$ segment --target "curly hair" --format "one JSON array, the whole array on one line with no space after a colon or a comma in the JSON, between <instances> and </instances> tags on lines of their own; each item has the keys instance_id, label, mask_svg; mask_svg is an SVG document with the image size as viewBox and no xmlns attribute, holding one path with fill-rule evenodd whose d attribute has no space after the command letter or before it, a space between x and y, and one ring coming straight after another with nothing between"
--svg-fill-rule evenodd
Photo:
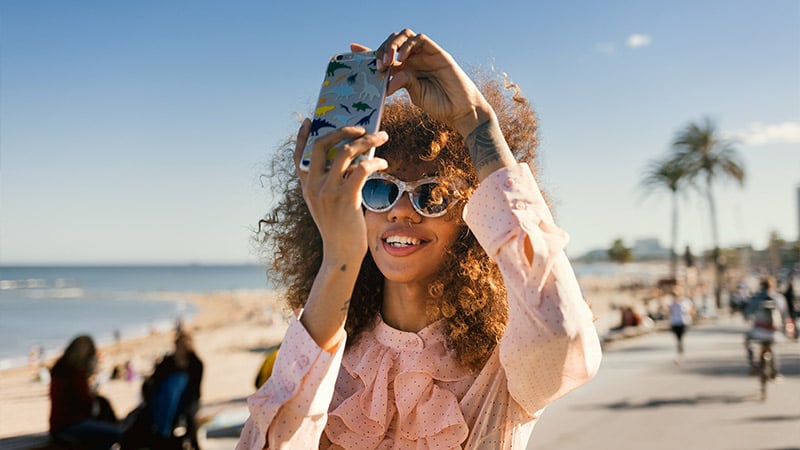
<instances>
[{"instance_id":1,"label":"curly hair","mask_svg":"<svg viewBox=\"0 0 800 450\"><path fill-rule=\"evenodd\" d=\"M438 276L429 284L428 291L433 300L428 307L429 319L442 319L446 322L447 338L461 364L477 371L483 366L505 331L508 312L505 285L497 265L490 259L469 229L464 225L461 236L449 250ZM258 236L263 256L272 258L268 276L276 286L285 287L284 297L289 307L295 309L304 305L322 261L322 239L305 203L291 156L294 142L289 140L278 153L272 164L273 191L283 196L259 224ZM436 175L459 187L454 196L466 200L477 187L478 181L463 138L453 129L427 115L404 97L390 99L385 108L380 127L391 137L388 142L376 150L376 155L386 159L395 167L423 162L436 165ZM535 173L535 158L537 121L533 110L515 85L484 75L478 83L483 94L495 110L504 136L517 160L529 164ZM383 294L384 278L368 251L362 263L351 299L345 327L348 334L348 345L355 343L361 333L373 326L380 311ZM445 215L446 220L460 221L465 201L460 201ZM444 288L458 285L458 289Z\"/></svg>"}]
</instances>

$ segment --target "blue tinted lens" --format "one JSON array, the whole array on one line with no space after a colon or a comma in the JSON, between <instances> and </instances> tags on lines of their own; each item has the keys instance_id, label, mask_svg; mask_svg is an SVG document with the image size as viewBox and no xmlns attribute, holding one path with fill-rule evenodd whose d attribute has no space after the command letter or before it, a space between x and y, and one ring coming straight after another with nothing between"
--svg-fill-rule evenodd
<instances>
[{"instance_id":1,"label":"blue tinted lens","mask_svg":"<svg viewBox=\"0 0 800 450\"><path fill-rule=\"evenodd\" d=\"M393 183L389 181L381 179L374 178L367 180L362 190L363 203L370 208L377 210L383 210L387 209L393 205L397 198L399 193L398 187Z\"/></svg>"},{"instance_id":2,"label":"blue tinted lens","mask_svg":"<svg viewBox=\"0 0 800 450\"><path fill-rule=\"evenodd\" d=\"M444 212L447 208L448 204L446 194L439 183L427 183L420 186L418 186L413 195L417 209L429 215L435 215Z\"/></svg>"}]
</instances>

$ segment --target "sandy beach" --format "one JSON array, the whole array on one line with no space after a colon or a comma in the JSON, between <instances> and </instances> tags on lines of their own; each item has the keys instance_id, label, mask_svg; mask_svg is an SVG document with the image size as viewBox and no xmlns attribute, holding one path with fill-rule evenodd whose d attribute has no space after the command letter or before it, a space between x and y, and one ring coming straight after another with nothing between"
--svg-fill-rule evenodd
<instances>
[{"instance_id":1,"label":"sandy beach","mask_svg":"<svg viewBox=\"0 0 800 450\"><path fill-rule=\"evenodd\" d=\"M255 375L261 363L263 349L279 342L285 330L287 314L280 308L278 294L268 291L234 291L200 295L157 293L151 297L194 301L199 313L184 325L194 333L197 352L205 365L202 389L202 414L209 416L252 393ZM110 400L118 416L123 417L138 404L142 377L150 374L157 359L172 350L173 332L160 332L144 337L127 340L101 348L99 368L102 376L110 374L113 367L130 360L139 376L131 381L123 379L109 380L102 383L97 391ZM36 367L23 367L0 371L0 438L44 432L48 431L49 402L47 385L37 381Z\"/></svg>"},{"instance_id":2,"label":"sandy beach","mask_svg":"<svg viewBox=\"0 0 800 450\"><path fill-rule=\"evenodd\" d=\"M279 342L285 332L288 314L282 305L278 293L264 290L248 290L199 295L157 293L152 297L188 300L197 305L199 313L184 325L194 333L197 352L206 365L202 387L201 414L209 418L229 407L241 407L245 398L254 391L254 378L262 360L264 349ZM36 367L26 367L0 371L0 438L47 432L48 427L49 403L47 385L36 381ZM141 376L150 374L156 360L172 349L172 332L160 332L145 337L122 341L102 348L100 366L102 373L109 374L112 368L129 360L140 376L134 380L116 379L103 382L98 391L110 400L118 416L123 417L138 404ZM580 278L581 287L597 318L596 325L601 335L619 322L619 313L613 305L642 305L641 299L649 294L646 290L629 288L636 284L653 285L660 270L650 270L625 276L589 276Z\"/></svg>"}]
</instances>

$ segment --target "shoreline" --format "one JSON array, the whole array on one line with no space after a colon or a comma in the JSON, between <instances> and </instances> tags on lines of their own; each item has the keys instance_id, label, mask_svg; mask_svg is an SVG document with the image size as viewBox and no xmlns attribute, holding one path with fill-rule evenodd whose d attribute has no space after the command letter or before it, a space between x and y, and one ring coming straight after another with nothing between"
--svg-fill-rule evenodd
<instances>
[{"instance_id":1,"label":"shoreline","mask_svg":"<svg viewBox=\"0 0 800 450\"><path fill-rule=\"evenodd\" d=\"M43 354L39 357L37 362L31 354L39 344L28 349L19 349L19 353L0 358L0 374L9 371L24 369L44 363L49 366L60 356L71 339L80 334L86 334L92 337L99 351L106 348L112 348L118 344L129 341L139 341L154 335L171 332L177 323L202 323L207 324L211 319L202 317L206 313L200 305L204 302L203 297L207 295L213 295L221 293L230 293L236 291L222 291L201 293L170 291L139 292L129 291L94 291L88 294L82 292L80 298L101 299L110 301L125 300L131 302L139 301L172 303L176 306L174 314L154 320L137 322L119 327L102 330L84 330L65 337L58 345L42 346ZM257 291L259 290L242 290L242 292Z\"/></svg>"},{"instance_id":2,"label":"shoreline","mask_svg":"<svg viewBox=\"0 0 800 450\"><path fill-rule=\"evenodd\" d=\"M51 344L47 346L38 343L27 350L19 349L19 353L0 358L0 374L10 370L23 369L43 362L47 365L51 365L63 352L70 340L80 334L91 335L98 350L116 345L121 342L130 341L145 338L151 335L168 332L174 328L177 321L186 322L193 320L201 313L195 302L185 298L187 294L182 294L181 298L144 298L139 294L129 296L129 301L141 300L171 302L177 305L184 304L190 304L191 311L186 314L180 314L175 317L149 321L145 321L128 325L111 330L82 330L66 337L56 345ZM38 356L33 353L38 347L42 353Z\"/></svg>"}]
</instances>

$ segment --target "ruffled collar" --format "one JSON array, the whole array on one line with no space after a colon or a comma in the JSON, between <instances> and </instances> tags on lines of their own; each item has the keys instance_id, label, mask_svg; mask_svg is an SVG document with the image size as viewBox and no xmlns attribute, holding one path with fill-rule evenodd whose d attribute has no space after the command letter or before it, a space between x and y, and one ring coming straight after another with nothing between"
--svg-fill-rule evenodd
<instances>
[{"instance_id":1,"label":"ruffled collar","mask_svg":"<svg viewBox=\"0 0 800 450\"><path fill-rule=\"evenodd\" d=\"M475 375L470 370L459 365L453 351L447 348L445 329L446 323L442 320L433 323L416 333L398 330L387 325L379 315L372 330L365 332L354 346L346 351L342 364L349 375L360 381L359 389L330 413L326 433L331 442L346 448L381 448L389 439L391 448L459 448L469 432L456 397L452 392L438 385L444 382L456 382Z\"/></svg>"},{"instance_id":2,"label":"ruffled collar","mask_svg":"<svg viewBox=\"0 0 800 450\"><path fill-rule=\"evenodd\" d=\"M376 340L384 346L399 350L412 351L419 351L424 349L426 345L432 345L444 339L444 330L445 324L444 320L435 321L416 333L399 330L388 325L382 320L382 316L378 315L373 331Z\"/></svg>"}]
</instances>

